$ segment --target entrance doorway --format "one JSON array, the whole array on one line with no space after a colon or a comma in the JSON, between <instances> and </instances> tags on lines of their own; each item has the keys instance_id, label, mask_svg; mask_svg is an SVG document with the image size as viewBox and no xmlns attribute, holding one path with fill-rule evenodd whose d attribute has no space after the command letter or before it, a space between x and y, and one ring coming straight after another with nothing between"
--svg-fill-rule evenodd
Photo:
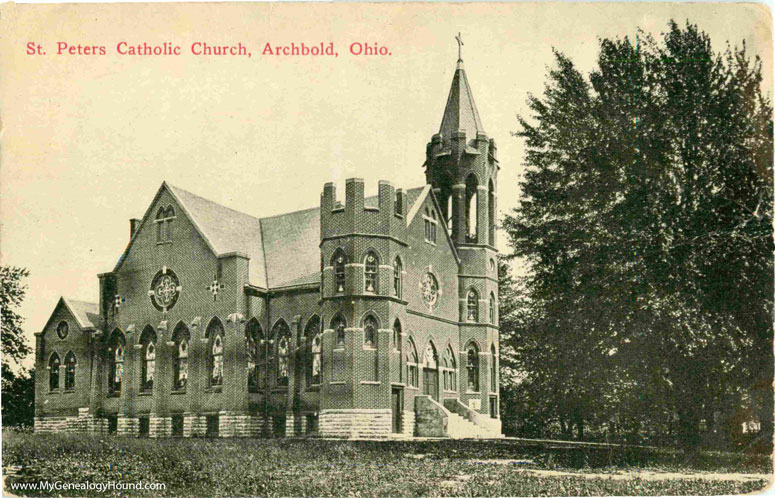
<instances>
[{"instance_id":1,"label":"entrance doorway","mask_svg":"<svg viewBox=\"0 0 775 498\"><path fill-rule=\"evenodd\" d=\"M401 432L401 425L403 406L403 401L402 390L399 388L393 388L391 398L392 420L392 432L397 433Z\"/></svg>"}]
</instances>

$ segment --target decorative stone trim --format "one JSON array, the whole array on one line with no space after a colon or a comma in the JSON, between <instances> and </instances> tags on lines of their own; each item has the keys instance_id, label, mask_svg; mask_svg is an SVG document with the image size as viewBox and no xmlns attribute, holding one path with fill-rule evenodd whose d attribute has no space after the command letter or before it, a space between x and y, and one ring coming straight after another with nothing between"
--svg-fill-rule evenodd
<instances>
[{"instance_id":1,"label":"decorative stone trim","mask_svg":"<svg viewBox=\"0 0 775 498\"><path fill-rule=\"evenodd\" d=\"M390 437L392 426L392 415L390 409L331 409L321 411L319 417L319 435L326 437L359 438L377 438L381 439Z\"/></svg>"}]
</instances>

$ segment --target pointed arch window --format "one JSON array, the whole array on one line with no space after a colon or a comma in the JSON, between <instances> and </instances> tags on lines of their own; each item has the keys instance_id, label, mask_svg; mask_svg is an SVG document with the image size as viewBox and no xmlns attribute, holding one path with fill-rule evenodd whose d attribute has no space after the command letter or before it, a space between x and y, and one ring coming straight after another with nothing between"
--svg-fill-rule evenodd
<instances>
[{"instance_id":1,"label":"pointed arch window","mask_svg":"<svg viewBox=\"0 0 775 498\"><path fill-rule=\"evenodd\" d=\"M364 320L363 326L364 332L364 346L373 348L376 347L376 343L377 331L379 327L377 319L372 315L368 315Z\"/></svg>"},{"instance_id":2,"label":"pointed arch window","mask_svg":"<svg viewBox=\"0 0 775 498\"><path fill-rule=\"evenodd\" d=\"M402 263L401 258L397 256L394 261L393 268L393 295L398 298L402 298Z\"/></svg>"},{"instance_id":3,"label":"pointed arch window","mask_svg":"<svg viewBox=\"0 0 775 498\"><path fill-rule=\"evenodd\" d=\"M338 314L331 320L331 327L334 331L335 337L335 347L339 348L344 347L345 341L345 329L347 326L346 320L343 315Z\"/></svg>"},{"instance_id":4,"label":"pointed arch window","mask_svg":"<svg viewBox=\"0 0 775 498\"><path fill-rule=\"evenodd\" d=\"M490 393L497 393L497 377L498 379L497 370L496 353L495 346L491 345L490 375Z\"/></svg>"},{"instance_id":5,"label":"pointed arch window","mask_svg":"<svg viewBox=\"0 0 775 498\"><path fill-rule=\"evenodd\" d=\"M426 208L424 216L425 232L425 240L430 243L435 244L437 239L436 237L438 220L435 210Z\"/></svg>"},{"instance_id":6,"label":"pointed arch window","mask_svg":"<svg viewBox=\"0 0 775 498\"><path fill-rule=\"evenodd\" d=\"M488 310L489 318L489 323L494 325L496 322L496 303L495 296L493 292L490 293Z\"/></svg>"},{"instance_id":7,"label":"pointed arch window","mask_svg":"<svg viewBox=\"0 0 775 498\"><path fill-rule=\"evenodd\" d=\"M188 365L189 349L190 333L187 327L180 323L175 329L173 333L173 340L175 347L175 352L173 370L173 390L183 392L186 390L188 374Z\"/></svg>"},{"instance_id":8,"label":"pointed arch window","mask_svg":"<svg viewBox=\"0 0 775 498\"><path fill-rule=\"evenodd\" d=\"M77 361L74 354L71 350L65 357L65 390L75 390L76 374Z\"/></svg>"},{"instance_id":9,"label":"pointed arch window","mask_svg":"<svg viewBox=\"0 0 775 498\"><path fill-rule=\"evenodd\" d=\"M322 339L320 333L321 320L316 314L308 322L304 331L304 335L301 347L306 351L305 366L307 386L320 385L321 371Z\"/></svg>"},{"instance_id":10,"label":"pointed arch window","mask_svg":"<svg viewBox=\"0 0 775 498\"><path fill-rule=\"evenodd\" d=\"M206 335L209 340L208 347L208 383L209 387L219 387L223 385L224 373L224 346L225 332L222 324L216 317L208 326Z\"/></svg>"},{"instance_id":11,"label":"pointed arch window","mask_svg":"<svg viewBox=\"0 0 775 498\"><path fill-rule=\"evenodd\" d=\"M443 363L444 367L444 389L448 391L457 391L457 371L455 357L450 345L444 353Z\"/></svg>"},{"instance_id":12,"label":"pointed arch window","mask_svg":"<svg viewBox=\"0 0 775 498\"><path fill-rule=\"evenodd\" d=\"M141 337L142 355L141 391L149 392L153 389L155 373L156 359L156 333L148 326L143 332Z\"/></svg>"},{"instance_id":13,"label":"pointed arch window","mask_svg":"<svg viewBox=\"0 0 775 498\"><path fill-rule=\"evenodd\" d=\"M397 318L394 323L393 329L392 346L394 350L401 351L401 335L402 331L400 322Z\"/></svg>"},{"instance_id":14,"label":"pointed arch window","mask_svg":"<svg viewBox=\"0 0 775 498\"><path fill-rule=\"evenodd\" d=\"M466 218L466 241L470 243L476 243L478 240L477 236L478 206L478 181L475 175L471 174L466 180L466 202L465 206Z\"/></svg>"},{"instance_id":15,"label":"pointed arch window","mask_svg":"<svg viewBox=\"0 0 775 498\"><path fill-rule=\"evenodd\" d=\"M406 361L407 365L407 374L408 384L412 387L419 387L419 378L418 357L414 341L410 338Z\"/></svg>"},{"instance_id":16,"label":"pointed arch window","mask_svg":"<svg viewBox=\"0 0 775 498\"><path fill-rule=\"evenodd\" d=\"M275 325L272 335L276 338L277 344L277 386L287 386L289 379L289 363L290 341L291 334L288 326L285 321L281 320Z\"/></svg>"},{"instance_id":17,"label":"pointed arch window","mask_svg":"<svg viewBox=\"0 0 775 498\"><path fill-rule=\"evenodd\" d=\"M165 208L163 206L158 209L155 220L156 226L156 239L157 243L171 242L173 233L172 223L175 218L175 211L174 206L170 205Z\"/></svg>"},{"instance_id":18,"label":"pointed arch window","mask_svg":"<svg viewBox=\"0 0 775 498\"><path fill-rule=\"evenodd\" d=\"M378 277L379 259L377 255L374 251L369 251L364 258L364 271L365 293L378 293Z\"/></svg>"},{"instance_id":19,"label":"pointed arch window","mask_svg":"<svg viewBox=\"0 0 775 498\"><path fill-rule=\"evenodd\" d=\"M335 290L336 293L341 293L345 291L346 280L345 269L347 262L347 257L343 250L339 247L335 252L332 258L331 264L334 270Z\"/></svg>"},{"instance_id":20,"label":"pointed arch window","mask_svg":"<svg viewBox=\"0 0 775 498\"><path fill-rule=\"evenodd\" d=\"M261 360L259 357L259 349L263 347L263 334L259 321L254 318L248 322L245 332L246 338L247 364L247 383L249 392L257 392L259 388L260 376L260 368Z\"/></svg>"},{"instance_id":21,"label":"pointed arch window","mask_svg":"<svg viewBox=\"0 0 775 498\"><path fill-rule=\"evenodd\" d=\"M488 233L489 245L495 247L495 198L494 185L491 178L488 185Z\"/></svg>"},{"instance_id":22,"label":"pointed arch window","mask_svg":"<svg viewBox=\"0 0 775 498\"><path fill-rule=\"evenodd\" d=\"M479 298L478 294L474 289L470 289L467 295L466 304L467 313L466 314L466 320L470 322L478 322L479 316L478 310L479 306Z\"/></svg>"},{"instance_id":23,"label":"pointed arch window","mask_svg":"<svg viewBox=\"0 0 775 498\"><path fill-rule=\"evenodd\" d=\"M110 357L110 376L108 380L108 387L110 395L119 395L121 392L124 368L124 363L125 341L121 333L116 331L111 339L109 351Z\"/></svg>"},{"instance_id":24,"label":"pointed arch window","mask_svg":"<svg viewBox=\"0 0 775 498\"><path fill-rule=\"evenodd\" d=\"M59 355L55 351L51 356L48 364L49 376L49 391L56 391L59 389L60 379L60 369L61 363Z\"/></svg>"},{"instance_id":25,"label":"pointed arch window","mask_svg":"<svg viewBox=\"0 0 775 498\"><path fill-rule=\"evenodd\" d=\"M467 390L473 392L479 392L479 358L478 349L473 343L468 347L466 355L467 385Z\"/></svg>"}]
</instances>

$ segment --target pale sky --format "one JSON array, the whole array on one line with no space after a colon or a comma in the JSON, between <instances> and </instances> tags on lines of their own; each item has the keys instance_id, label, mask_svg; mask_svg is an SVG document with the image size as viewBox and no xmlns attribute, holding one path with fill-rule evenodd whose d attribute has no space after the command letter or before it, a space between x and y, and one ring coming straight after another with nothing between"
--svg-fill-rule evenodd
<instances>
[{"instance_id":1,"label":"pale sky","mask_svg":"<svg viewBox=\"0 0 775 498\"><path fill-rule=\"evenodd\" d=\"M516 115L527 115L526 96L542 92L554 46L587 72L595 61L599 38L634 36L638 27L659 37L671 18L683 25L687 19L709 34L716 50L746 42L751 53L763 57L767 93L772 94L772 25L768 8L757 4L583 3L498 4L153 4L3 5L0 9L0 104L2 119L0 159L0 262L29 268L28 293L21 311L28 338L43 327L60 296L97 302L98 273L110 271L129 240L129 218L142 216L163 180L229 207L260 217L316 206L324 182L336 181L341 196L346 177L364 177L368 193L375 193L378 179L389 179L398 187L422 186L425 145L438 130L458 55L454 35L462 31L465 68L484 127L500 148L499 217L517 205L524 147L522 140L510 135L519 129ZM267 41L273 45L334 43L339 58L260 55ZM114 51L121 40L131 44L172 42L183 49L180 57L120 56ZM196 41L218 44L243 43L253 57L191 56L189 46ZM59 43L106 46L106 56L55 55ZM388 47L391 56L353 56L347 49L355 41ZM41 43L48 55L26 55L27 42ZM501 235L500 250L508 250Z\"/></svg>"}]
</instances>

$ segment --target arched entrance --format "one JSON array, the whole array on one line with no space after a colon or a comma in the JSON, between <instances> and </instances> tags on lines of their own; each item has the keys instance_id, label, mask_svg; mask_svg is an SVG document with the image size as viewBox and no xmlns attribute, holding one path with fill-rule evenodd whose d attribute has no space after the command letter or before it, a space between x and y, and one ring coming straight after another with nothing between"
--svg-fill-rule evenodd
<instances>
[{"instance_id":1,"label":"arched entrance","mask_svg":"<svg viewBox=\"0 0 775 498\"><path fill-rule=\"evenodd\" d=\"M424 352L423 359L423 391L425 395L431 396L434 400L438 401L439 390L438 373L438 357L436 349L432 341L429 341Z\"/></svg>"}]
</instances>

